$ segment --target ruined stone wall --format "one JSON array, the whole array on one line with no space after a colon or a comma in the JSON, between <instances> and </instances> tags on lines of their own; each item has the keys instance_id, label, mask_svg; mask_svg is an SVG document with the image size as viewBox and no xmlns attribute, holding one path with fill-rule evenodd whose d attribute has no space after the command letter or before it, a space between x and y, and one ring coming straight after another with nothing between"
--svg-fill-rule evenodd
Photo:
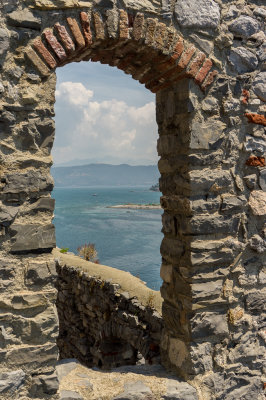
<instances>
[{"instance_id":1,"label":"ruined stone wall","mask_svg":"<svg viewBox=\"0 0 266 400\"><path fill-rule=\"evenodd\" d=\"M54 136L55 69L69 62L84 60L98 61L120 68L156 94L156 110L159 133L158 149L160 162L164 238L161 246L162 260L164 333L162 339L163 363L180 375L192 381L202 399L263 398L263 345L265 341L265 218L266 210L265 187L265 6L262 1L226 0L126 1L50 0L0 0L0 158L1 190L0 194L1 290L1 376L5 382L2 391L9 398L15 398L17 389L32 396L52 396L56 386L53 370L57 356L56 344L57 323L55 314L54 263L51 251L56 244L52 222L54 203L50 196L53 185L49 170L52 162L50 154Z\"/></svg>"},{"instance_id":2,"label":"ruined stone wall","mask_svg":"<svg viewBox=\"0 0 266 400\"><path fill-rule=\"evenodd\" d=\"M71 266L71 261L66 265L64 260L57 262L58 279L57 284L58 293L57 304L60 332L57 342L60 353L60 358L75 358L89 367L96 366L104 368L113 368L125 365L133 365L139 362L151 364L160 363L160 341L163 324L160 309L156 310L154 302L155 293L143 284L143 291L148 292L150 296L146 304L141 297L130 295L115 279L105 279L100 276L96 277L85 269Z\"/></svg>"}]
</instances>

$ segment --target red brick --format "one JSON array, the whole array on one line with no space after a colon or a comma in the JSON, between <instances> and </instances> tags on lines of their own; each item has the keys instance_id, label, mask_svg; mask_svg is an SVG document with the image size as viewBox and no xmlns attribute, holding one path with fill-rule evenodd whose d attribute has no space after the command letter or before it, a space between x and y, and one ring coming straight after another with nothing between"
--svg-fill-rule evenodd
<instances>
[{"instance_id":1,"label":"red brick","mask_svg":"<svg viewBox=\"0 0 266 400\"><path fill-rule=\"evenodd\" d=\"M195 77L199 70L199 69L204 61L206 57L204 53L200 52L199 52L195 59L192 62L187 70L187 75L191 77Z\"/></svg>"},{"instance_id":2,"label":"red brick","mask_svg":"<svg viewBox=\"0 0 266 400\"><path fill-rule=\"evenodd\" d=\"M133 79L140 80L144 75L145 74L150 71L151 67L150 65L146 64L139 66L136 70L136 72L132 74Z\"/></svg>"},{"instance_id":3,"label":"red brick","mask_svg":"<svg viewBox=\"0 0 266 400\"><path fill-rule=\"evenodd\" d=\"M122 70L124 71L128 66L129 65L133 62L131 61L134 60L135 56L135 54L128 54L128 55L119 61L117 65L117 68Z\"/></svg>"},{"instance_id":4,"label":"red brick","mask_svg":"<svg viewBox=\"0 0 266 400\"><path fill-rule=\"evenodd\" d=\"M201 83L201 89L205 91L207 87L208 86L213 83L215 77L218 73L219 72L215 70L211 72L210 72L207 76L203 83L202 85Z\"/></svg>"},{"instance_id":5,"label":"red brick","mask_svg":"<svg viewBox=\"0 0 266 400\"><path fill-rule=\"evenodd\" d=\"M48 65L49 67L53 69L54 68L57 66L57 62L56 61L52 55L47 49L43 43L40 38L36 38L33 43L33 46L41 56Z\"/></svg>"},{"instance_id":6,"label":"red brick","mask_svg":"<svg viewBox=\"0 0 266 400\"><path fill-rule=\"evenodd\" d=\"M85 38L86 45L89 46L92 44L92 35L90 27L90 22L88 14L85 12L81 12L80 15L81 23L83 31L83 34Z\"/></svg>"},{"instance_id":7,"label":"red brick","mask_svg":"<svg viewBox=\"0 0 266 400\"><path fill-rule=\"evenodd\" d=\"M105 33L104 24L101 16L100 13L96 12L93 12L94 26L95 27L96 39L105 39Z\"/></svg>"},{"instance_id":8,"label":"red brick","mask_svg":"<svg viewBox=\"0 0 266 400\"><path fill-rule=\"evenodd\" d=\"M246 161L246 165L250 166L259 167L264 167L265 165L265 157L250 156L248 160Z\"/></svg>"},{"instance_id":9,"label":"red brick","mask_svg":"<svg viewBox=\"0 0 266 400\"><path fill-rule=\"evenodd\" d=\"M50 30L46 30L44 33L44 35L47 41L51 47L58 58L61 62L65 60L67 57L67 55L64 49L53 34Z\"/></svg>"},{"instance_id":10,"label":"red brick","mask_svg":"<svg viewBox=\"0 0 266 400\"><path fill-rule=\"evenodd\" d=\"M165 84L166 81L171 83L176 76L180 74L179 69L173 68L156 78L152 81L145 85L147 88L151 90L154 87L160 86Z\"/></svg>"},{"instance_id":11,"label":"red brick","mask_svg":"<svg viewBox=\"0 0 266 400\"><path fill-rule=\"evenodd\" d=\"M121 39L128 39L129 37L129 27L128 29L129 24L128 20L128 16L127 12L123 10L119 10L119 16L120 14L119 23L119 35Z\"/></svg>"},{"instance_id":12,"label":"red brick","mask_svg":"<svg viewBox=\"0 0 266 400\"><path fill-rule=\"evenodd\" d=\"M184 48L184 43L183 38L179 37L178 38L178 39L174 46L173 51L173 53L171 57L173 60L174 61L175 61L180 57L183 52Z\"/></svg>"},{"instance_id":13,"label":"red brick","mask_svg":"<svg viewBox=\"0 0 266 400\"><path fill-rule=\"evenodd\" d=\"M192 46L190 47L182 53L182 55L177 65L181 68L183 69L187 67L187 66L194 54L196 50L194 46Z\"/></svg>"},{"instance_id":14,"label":"red brick","mask_svg":"<svg viewBox=\"0 0 266 400\"><path fill-rule=\"evenodd\" d=\"M186 78L186 75L184 71L183 73L181 73L176 76L172 77L161 84L154 86L151 88L150 89L153 93L157 93L157 92L173 85L173 83L174 83L183 79Z\"/></svg>"},{"instance_id":15,"label":"red brick","mask_svg":"<svg viewBox=\"0 0 266 400\"><path fill-rule=\"evenodd\" d=\"M243 95L242 102L244 104L248 104L248 102L250 95L249 91L245 89L243 89L242 92L242 97Z\"/></svg>"},{"instance_id":16,"label":"red brick","mask_svg":"<svg viewBox=\"0 0 266 400\"><path fill-rule=\"evenodd\" d=\"M261 125L266 126L266 117L264 115L253 113L245 113L245 115L248 119L249 122L252 123Z\"/></svg>"},{"instance_id":17,"label":"red brick","mask_svg":"<svg viewBox=\"0 0 266 400\"><path fill-rule=\"evenodd\" d=\"M49 75L51 71L31 47L30 47L26 49L25 54L29 59L40 74L41 75L45 77Z\"/></svg>"},{"instance_id":18,"label":"red brick","mask_svg":"<svg viewBox=\"0 0 266 400\"><path fill-rule=\"evenodd\" d=\"M103 64L107 64L109 65L112 60L113 56L113 52L109 50L100 50L98 51L93 53L92 57L91 55L91 60L95 62L96 61L98 61L102 63Z\"/></svg>"},{"instance_id":19,"label":"red brick","mask_svg":"<svg viewBox=\"0 0 266 400\"><path fill-rule=\"evenodd\" d=\"M55 26L55 28L57 31L61 41L67 53L71 53L75 51L75 45L68 33L65 27L66 26L63 26L58 23L56 23Z\"/></svg>"},{"instance_id":20,"label":"red brick","mask_svg":"<svg viewBox=\"0 0 266 400\"><path fill-rule=\"evenodd\" d=\"M143 38L144 22L144 17L143 13L137 13L137 14L134 21L133 28L133 36L134 40L138 41L142 39Z\"/></svg>"},{"instance_id":21,"label":"red brick","mask_svg":"<svg viewBox=\"0 0 266 400\"><path fill-rule=\"evenodd\" d=\"M149 46L151 46L153 43L154 39L154 35L157 23L157 21L156 20L151 18L147 18L147 26L145 38L145 43Z\"/></svg>"},{"instance_id":22,"label":"red brick","mask_svg":"<svg viewBox=\"0 0 266 400\"><path fill-rule=\"evenodd\" d=\"M82 34L78 24L75 18L68 17L67 20L69 26L72 33L77 44L78 49L81 49L85 47L85 40Z\"/></svg>"},{"instance_id":23,"label":"red brick","mask_svg":"<svg viewBox=\"0 0 266 400\"><path fill-rule=\"evenodd\" d=\"M204 63L202 67L200 69L195 78L196 83L200 85L204 80L206 76L212 67L212 61L209 59L207 59Z\"/></svg>"}]
</instances>

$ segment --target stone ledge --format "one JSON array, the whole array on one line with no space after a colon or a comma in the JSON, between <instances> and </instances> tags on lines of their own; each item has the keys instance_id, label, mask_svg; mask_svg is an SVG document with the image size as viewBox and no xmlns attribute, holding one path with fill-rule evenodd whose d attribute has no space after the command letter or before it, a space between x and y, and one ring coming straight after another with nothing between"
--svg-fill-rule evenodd
<instances>
[{"instance_id":1,"label":"stone ledge","mask_svg":"<svg viewBox=\"0 0 266 400\"><path fill-rule=\"evenodd\" d=\"M152 298L152 305L161 316L162 310L162 302L163 300L159 291L155 291L147 287L139 278L135 277L129 273L115 268L86 261L80 257L70 254L66 254L60 253L60 251L57 247L52 253L55 258L60 260L60 264L79 269L93 277L97 277L101 279L112 283L113 284L117 284L121 287L118 290L119 293L127 292L130 298L136 297L139 302L144 306L149 305Z\"/></svg>"}]
</instances>

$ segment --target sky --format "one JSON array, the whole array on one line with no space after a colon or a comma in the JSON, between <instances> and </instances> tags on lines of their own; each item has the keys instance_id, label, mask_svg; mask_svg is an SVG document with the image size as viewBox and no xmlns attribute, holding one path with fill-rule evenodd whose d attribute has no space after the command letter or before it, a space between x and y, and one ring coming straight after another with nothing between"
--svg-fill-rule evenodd
<instances>
[{"instance_id":1,"label":"sky","mask_svg":"<svg viewBox=\"0 0 266 400\"><path fill-rule=\"evenodd\" d=\"M155 96L136 80L118 69L95 62L82 62L80 63L73 63L57 69L57 82L55 112L56 131L54 147L52 153L55 165L78 165L92 163L106 163L117 164L126 163L132 165L155 165L158 161L156 145L158 135L155 117Z\"/></svg>"}]
</instances>

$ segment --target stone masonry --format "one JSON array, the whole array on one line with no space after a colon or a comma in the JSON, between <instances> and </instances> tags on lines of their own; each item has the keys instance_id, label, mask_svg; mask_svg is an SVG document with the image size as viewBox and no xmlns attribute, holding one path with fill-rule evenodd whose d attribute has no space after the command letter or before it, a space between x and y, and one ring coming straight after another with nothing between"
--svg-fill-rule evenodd
<instances>
[{"instance_id":1,"label":"stone masonry","mask_svg":"<svg viewBox=\"0 0 266 400\"><path fill-rule=\"evenodd\" d=\"M200 400L225 399L262 399L265 379L265 261L266 239L265 92L266 63L265 26L266 8L263 0L120 0L0 0L0 275L0 331L1 345L0 394L6 399L57 398L57 380L54 370L58 354L56 343L58 326L55 304L55 262L51 251L56 246L53 219L54 202L50 195L54 185L49 171L52 164L51 153L55 131L54 116L56 69L70 62L98 61L121 69L156 94L156 113L159 136L158 144L160 181L164 239L161 246L162 262L161 275L164 281L161 290L164 300L162 312L164 328L161 340L161 362L196 388Z\"/></svg>"},{"instance_id":2,"label":"stone masonry","mask_svg":"<svg viewBox=\"0 0 266 400\"><path fill-rule=\"evenodd\" d=\"M157 311L155 307L155 296L160 297L159 292L155 292L143 286L143 291L148 292L148 297L146 302L124 290L122 285L112 278L104 279L91 273L89 269L75 267L59 258L57 265L58 278L57 285L58 293L57 304L60 332L57 342L60 352L60 359L76 358L85 365L89 367L97 366L106 369L114 368L126 365L134 365L139 361L157 365L160 361L160 342L163 325L161 313L161 300ZM139 278L132 277L133 281Z\"/></svg>"}]
</instances>

